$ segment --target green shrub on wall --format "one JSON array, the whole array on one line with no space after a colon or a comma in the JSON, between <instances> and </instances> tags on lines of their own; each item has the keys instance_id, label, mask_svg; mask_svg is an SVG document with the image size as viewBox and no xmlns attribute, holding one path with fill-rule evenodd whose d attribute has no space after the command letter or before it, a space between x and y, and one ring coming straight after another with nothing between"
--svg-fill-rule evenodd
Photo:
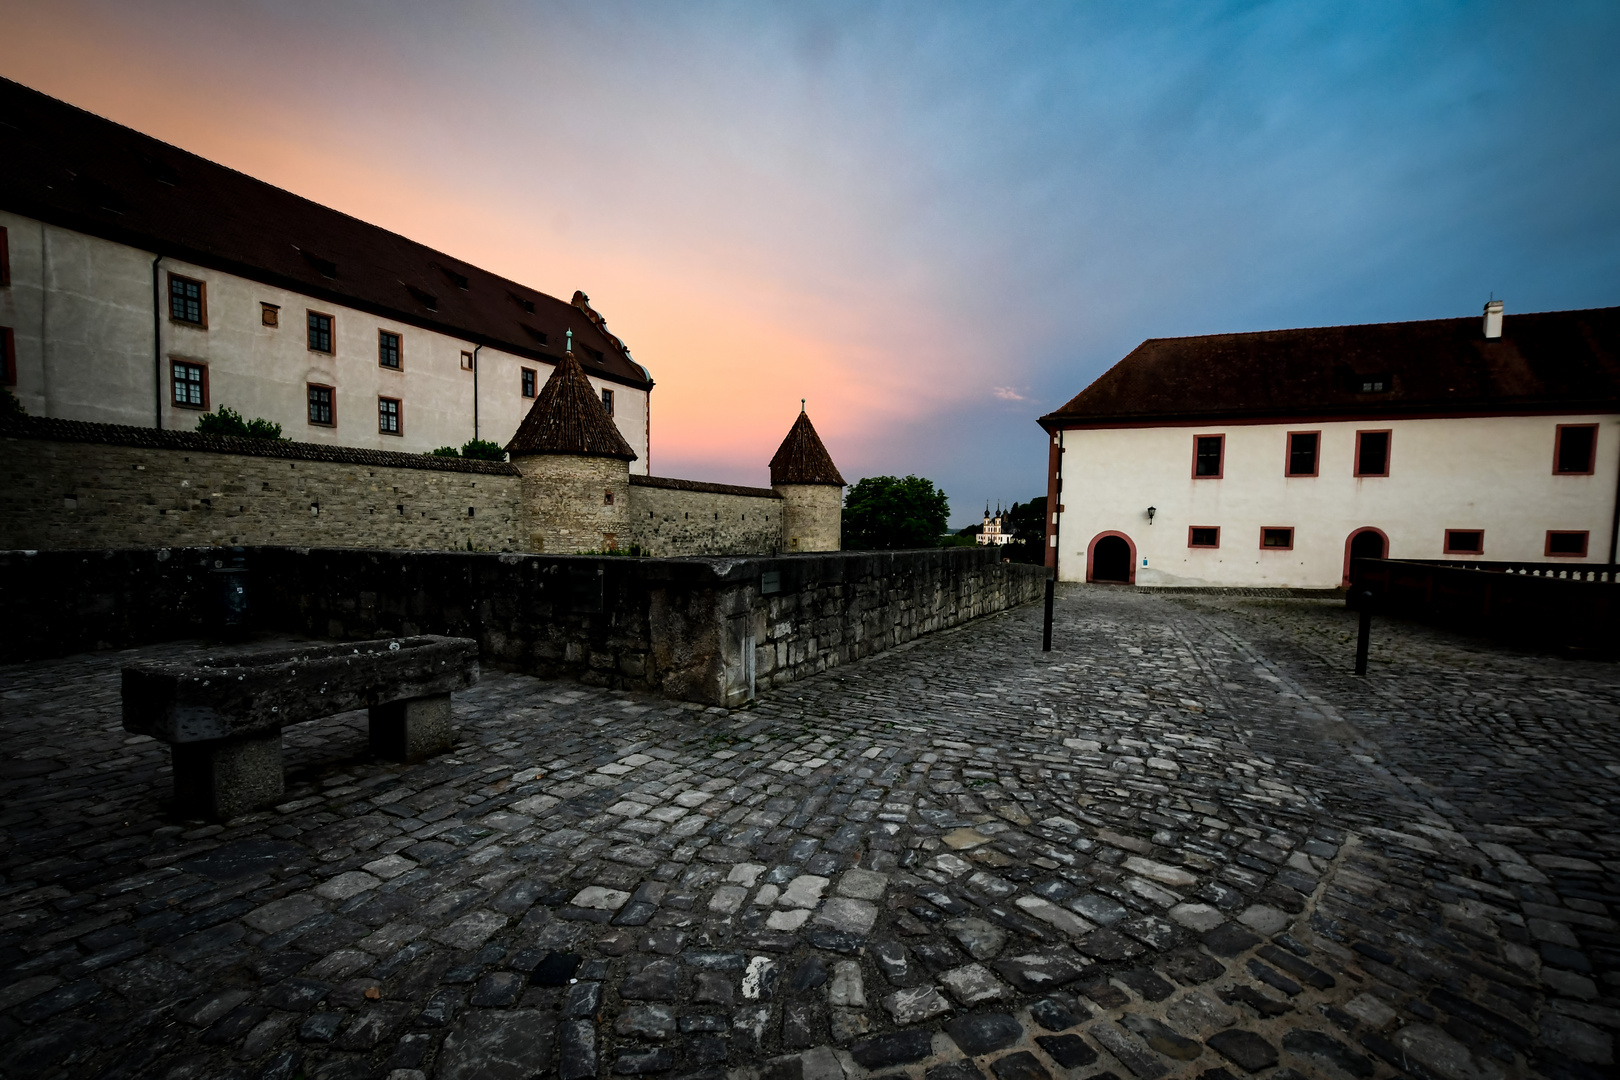
<instances>
[{"instance_id":1,"label":"green shrub on wall","mask_svg":"<svg viewBox=\"0 0 1620 1080\"><path fill-rule=\"evenodd\" d=\"M0 387L0 417L27 415L24 407L8 388Z\"/></svg>"},{"instance_id":2,"label":"green shrub on wall","mask_svg":"<svg viewBox=\"0 0 1620 1080\"><path fill-rule=\"evenodd\" d=\"M503 448L498 444L489 440L473 439L462 446L460 454L463 458L500 462L506 460L506 454Z\"/></svg>"},{"instance_id":3,"label":"green shrub on wall","mask_svg":"<svg viewBox=\"0 0 1620 1080\"><path fill-rule=\"evenodd\" d=\"M276 440L282 440L282 429L280 425L261 418L245 419L233 409L222 405L214 412L206 413L199 417L196 429L199 433L217 435Z\"/></svg>"}]
</instances>

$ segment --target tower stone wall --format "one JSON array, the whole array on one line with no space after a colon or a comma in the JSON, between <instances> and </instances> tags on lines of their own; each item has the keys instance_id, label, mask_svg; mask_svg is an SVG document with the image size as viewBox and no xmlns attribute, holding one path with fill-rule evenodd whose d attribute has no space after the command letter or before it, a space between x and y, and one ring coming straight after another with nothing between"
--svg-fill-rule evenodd
<instances>
[{"instance_id":1,"label":"tower stone wall","mask_svg":"<svg viewBox=\"0 0 1620 1080\"><path fill-rule=\"evenodd\" d=\"M629 547L631 499L628 462L619 458L548 454L515 457L513 463L521 475L523 537L528 551L551 554L569 554Z\"/></svg>"},{"instance_id":2,"label":"tower stone wall","mask_svg":"<svg viewBox=\"0 0 1620 1080\"><path fill-rule=\"evenodd\" d=\"M780 551L786 553L809 552L828 552L841 550L841 528L842 488L825 484L775 484L772 489L781 497L783 527Z\"/></svg>"}]
</instances>

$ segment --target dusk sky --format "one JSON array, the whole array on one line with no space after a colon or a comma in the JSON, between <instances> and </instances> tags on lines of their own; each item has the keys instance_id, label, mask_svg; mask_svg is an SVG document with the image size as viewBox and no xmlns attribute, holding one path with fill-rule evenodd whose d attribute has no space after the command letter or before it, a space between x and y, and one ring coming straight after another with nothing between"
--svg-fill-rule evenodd
<instances>
[{"instance_id":1,"label":"dusk sky","mask_svg":"<svg viewBox=\"0 0 1620 1080\"><path fill-rule=\"evenodd\" d=\"M581 288L654 376L652 466L655 474L758 485L802 398L845 477L919 473L944 487L959 527L990 502L1043 494L1044 440L1034 418L1057 407L1147 337L1476 315L1492 292L1514 312L1620 305L1620 4L1612 3L677 3L22 3L0 0L0 74L565 299Z\"/></svg>"}]
</instances>

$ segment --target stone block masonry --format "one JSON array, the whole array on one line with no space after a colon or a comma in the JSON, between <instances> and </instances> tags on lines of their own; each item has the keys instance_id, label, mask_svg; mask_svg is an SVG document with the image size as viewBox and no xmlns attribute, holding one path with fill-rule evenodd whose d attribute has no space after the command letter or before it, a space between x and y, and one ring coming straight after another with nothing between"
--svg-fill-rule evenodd
<instances>
[{"instance_id":1,"label":"stone block masonry","mask_svg":"<svg viewBox=\"0 0 1620 1080\"><path fill-rule=\"evenodd\" d=\"M1037 598L1045 568L999 562L988 548L874 553L827 553L784 557L659 559L256 546L247 550L249 609L256 627L345 640L387 635L444 634L478 640L482 660L501 667L712 704L740 705L764 689L878 653L925 634ZM128 646L197 634L205 628L217 550L0 552L0 650L13 657L59 655L86 648Z\"/></svg>"},{"instance_id":2,"label":"stone block masonry","mask_svg":"<svg viewBox=\"0 0 1620 1080\"><path fill-rule=\"evenodd\" d=\"M5 453L4 484L0 491L0 548L27 549L162 547L274 544L510 551L519 548L519 477L511 465L416 455L25 418L9 420L0 431Z\"/></svg>"},{"instance_id":3,"label":"stone block masonry","mask_svg":"<svg viewBox=\"0 0 1620 1080\"><path fill-rule=\"evenodd\" d=\"M757 555L777 552L783 545L784 502L773 490L634 475L629 478L633 494L630 541L652 556L671 556L694 553L714 555Z\"/></svg>"}]
</instances>

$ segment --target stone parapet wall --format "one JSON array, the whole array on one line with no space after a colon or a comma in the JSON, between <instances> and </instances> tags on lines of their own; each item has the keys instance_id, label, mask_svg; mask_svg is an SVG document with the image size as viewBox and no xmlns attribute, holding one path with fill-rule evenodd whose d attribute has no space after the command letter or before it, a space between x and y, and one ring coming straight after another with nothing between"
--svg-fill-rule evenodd
<instances>
[{"instance_id":1,"label":"stone parapet wall","mask_svg":"<svg viewBox=\"0 0 1620 1080\"><path fill-rule=\"evenodd\" d=\"M150 445L50 440L0 435L5 460L0 466L0 547L23 549L161 547L280 544L429 549L514 550L520 546L519 478L508 465L463 462L447 469L409 455L315 447L310 455L299 454L305 444L268 444L245 451L235 445L254 441L155 432ZM288 451L286 458L270 454L278 445ZM198 448L180 444L195 438Z\"/></svg>"},{"instance_id":2,"label":"stone parapet wall","mask_svg":"<svg viewBox=\"0 0 1620 1080\"><path fill-rule=\"evenodd\" d=\"M632 476L630 540L648 555L665 557L685 555L750 555L773 554L782 549L784 502L769 490Z\"/></svg>"},{"instance_id":3,"label":"stone parapet wall","mask_svg":"<svg viewBox=\"0 0 1620 1080\"><path fill-rule=\"evenodd\" d=\"M249 612L258 629L339 639L431 633L475 638L485 661L514 669L729 706L741 705L762 690L874 654L932 632L1037 598L1045 568L998 562L993 551L963 549L749 558L666 559L256 546L247 550ZM15 659L173 639L203 632L215 584L208 572L225 553L203 549L0 552L0 649Z\"/></svg>"}]
</instances>

